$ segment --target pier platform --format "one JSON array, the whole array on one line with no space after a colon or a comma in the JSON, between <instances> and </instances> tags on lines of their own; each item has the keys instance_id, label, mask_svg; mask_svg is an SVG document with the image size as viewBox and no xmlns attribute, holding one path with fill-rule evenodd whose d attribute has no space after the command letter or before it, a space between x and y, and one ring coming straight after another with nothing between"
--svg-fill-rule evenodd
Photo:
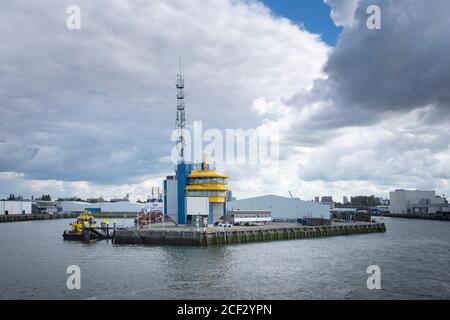
<instances>
[{"instance_id":1,"label":"pier platform","mask_svg":"<svg viewBox=\"0 0 450 320\"><path fill-rule=\"evenodd\" d=\"M40 220L46 220L61 219L74 218L78 217L80 213L56 213L54 214L32 214L10 215L0 215L0 223L13 222L29 221ZM135 212L99 212L92 215L97 219L108 218L132 218L136 217L137 213Z\"/></svg>"},{"instance_id":2,"label":"pier platform","mask_svg":"<svg viewBox=\"0 0 450 320\"><path fill-rule=\"evenodd\" d=\"M57 214L34 214L12 215L0 215L0 223L13 222L27 221L42 220L65 219L70 218L75 218L80 214L76 213L59 213Z\"/></svg>"},{"instance_id":3,"label":"pier platform","mask_svg":"<svg viewBox=\"0 0 450 320\"><path fill-rule=\"evenodd\" d=\"M139 227L128 228L116 231L113 237L113 242L117 244L137 244L196 245L200 246L217 245L234 244L267 241L301 239L338 236L342 236L371 233L381 233L386 231L385 223L374 223L358 222L356 223L337 223L330 226L315 226L309 227L296 224L280 224L276 223L255 227L228 227L225 231L223 227L215 227L199 228L150 225Z\"/></svg>"}]
</instances>

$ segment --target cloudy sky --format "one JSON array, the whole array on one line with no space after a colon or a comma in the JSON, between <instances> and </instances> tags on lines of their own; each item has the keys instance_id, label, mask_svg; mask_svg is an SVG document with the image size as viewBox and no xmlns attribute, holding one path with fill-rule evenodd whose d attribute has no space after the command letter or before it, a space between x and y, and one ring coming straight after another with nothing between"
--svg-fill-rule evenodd
<instances>
[{"instance_id":1,"label":"cloudy sky","mask_svg":"<svg viewBox=\"0 0 450 320\"><path fill-rule=\"evenodd\" d=\"M3 0L0 10L0 198L12 193L28 196L49 193L54 196L117 197L130 193L132 199L145 198L151 186L161 184L162 177L173 172L174 165L169 159L174 143L170 138L174 127L176 102L174 85L180 56L186 80L187 126L200 119L205 129L265 129L279 132L280 162L272 171L253 165L226 165L220 168L231 176L230 186L238 197L271 193L287 196L289 191L305 200L320 195L333 195L339 201L343 195L373 194L387 197L387 192L395 188L434 189L440 194L450 194L450 4L447 0L315 0L311 1L275 0L258 1L230 0L37 0ZM381 8L381 30L369 30L366 25L367 7L375 3ZM66 8L74 4L81 8L81 30L68 30Z\"/></svg>"}]
</instances>

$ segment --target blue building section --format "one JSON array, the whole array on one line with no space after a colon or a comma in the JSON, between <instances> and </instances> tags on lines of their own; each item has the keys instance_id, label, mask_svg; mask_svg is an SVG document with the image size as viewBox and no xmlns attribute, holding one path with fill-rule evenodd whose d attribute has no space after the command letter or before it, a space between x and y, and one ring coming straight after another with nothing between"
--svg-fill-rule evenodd
<instances>
[{"instance_id":1,"label":"blue building section","mask_svg":"<svg viewBox=\"0 0 450 320\"><path fill-rule=\"evenodd\" d=\"M184 162L179 162L177 166L176 175L178 190L178 224L182 225L186 224L186 210L185 205L186 207L185 196L185 188L187 184L189 175L192 170L192 164L188 164Z\"/></svg>"},{"instance_id":2,"label":"blue building section","mask_svg":"<svg viewBox=\"0 0 450 320\"><path fill-rule=\"evenodd\" d=\"M208 224L213 224L213 203L210 202L209 205L208 221Z\"/></svg>"}]
</instances>

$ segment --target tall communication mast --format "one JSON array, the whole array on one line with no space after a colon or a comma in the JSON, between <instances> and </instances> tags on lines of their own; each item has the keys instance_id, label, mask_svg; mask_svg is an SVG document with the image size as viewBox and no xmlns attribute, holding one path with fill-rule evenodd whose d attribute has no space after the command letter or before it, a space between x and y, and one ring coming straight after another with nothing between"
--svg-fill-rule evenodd
<instances>
[{"instance_id":1,"label":"tall communication mast","mask_svg":"<svg viewBox=\"0 0 450 320\"><path fill-rule=\"evenodd\" d=\"M176 129L178 129L178 137L176 142L176 146L178 150L180 159L182 161L184 161L184 153L185 141L183 133L185 126L185 114L184 91L184 77L182 73L181 58L180 59L180 70L177 76L176 89L177 87L177 104L176 125Z\"/></svg>"}]
</instances>

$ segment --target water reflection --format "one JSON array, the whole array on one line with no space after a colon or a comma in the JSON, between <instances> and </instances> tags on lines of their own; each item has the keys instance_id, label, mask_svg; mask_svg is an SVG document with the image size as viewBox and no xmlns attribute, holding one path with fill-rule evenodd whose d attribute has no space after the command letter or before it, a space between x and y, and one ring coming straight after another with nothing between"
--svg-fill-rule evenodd
<instances>
[{"instance_id":1,"label":"water reflection","mask_svg":"<svg viewBox=\"0 0 450 320\"><path fill-rule=\"evenodd\" d=\"M215 290L215 288L219 288L221 284L227 276L232 264L231 255L227 247L180 247L169 246L165 247L161 247L164 256L163 265L168 283L168 289L183 292L186 298L198 298L198 293L207 290Z\"/></svg>"}]
</instances>

